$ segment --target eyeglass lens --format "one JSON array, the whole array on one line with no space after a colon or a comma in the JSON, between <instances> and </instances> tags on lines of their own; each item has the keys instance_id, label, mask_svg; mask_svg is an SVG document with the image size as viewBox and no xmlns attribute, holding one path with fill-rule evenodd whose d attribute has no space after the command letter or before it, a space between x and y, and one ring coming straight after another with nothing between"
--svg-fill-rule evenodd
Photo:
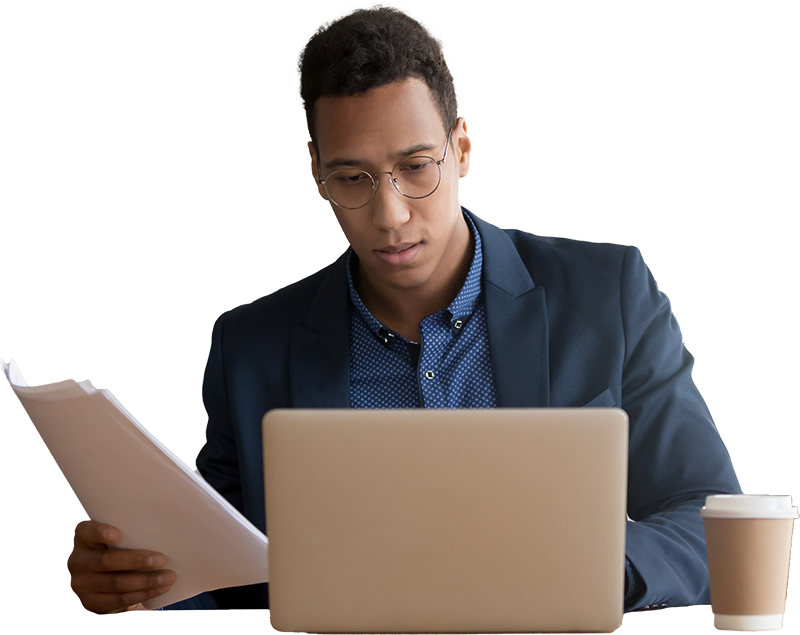
<instances>
[{"instance_id":1,"label":"eyeglass lens","mask_svg":"<svg viewBox=\"0 0 800 635\"><path fill-rule=\"evenodd\" d=\"M355 169L342 169L329 174L325 180L325 188L330 199L340 207L352 209L362 207L370 201L377 186L380 175L374 177L366 171ZM433 193L439 185L441 172L437 161L429 157L410 157L397 164L391 174L393 184L400 193L409 198L424 198Z\"/></svg>"}]
</instances>

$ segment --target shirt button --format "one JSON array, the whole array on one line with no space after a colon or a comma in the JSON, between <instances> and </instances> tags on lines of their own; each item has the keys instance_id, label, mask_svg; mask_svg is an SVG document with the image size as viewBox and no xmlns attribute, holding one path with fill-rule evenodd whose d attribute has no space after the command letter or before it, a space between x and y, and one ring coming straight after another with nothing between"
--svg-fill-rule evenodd
<instances>
[{"instance_id":1,"label":"shirt button","mask_svg":"<svg viewBox=\"0 0 800 635\"><path fill-rule=\"evenodd\" d=\"M435 375L433 370L427 370L425 373L425 377L428 379L433 379Z\"/></svg>"},{"instance_id":2,"label":"shirt button","mask_svg":"<svg viewBox=\"0 0 800 635\"><path fill-rule=\"evenodd\" d=\"M460 320L456 320L453 324L453 328L457 329L455 330L459 330L461 329L463 325L463 321L459 319Z\"/></svg>"}]
</instances>

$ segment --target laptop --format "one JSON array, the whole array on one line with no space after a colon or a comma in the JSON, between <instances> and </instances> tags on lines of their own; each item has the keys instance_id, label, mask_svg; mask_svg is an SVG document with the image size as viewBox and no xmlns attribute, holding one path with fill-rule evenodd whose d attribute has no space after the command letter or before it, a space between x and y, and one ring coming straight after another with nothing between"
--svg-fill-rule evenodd
<instances>
[{"instance_id":1,"label":"laptop","mask_svg":"<svg viewBox=\"0 0 800 635\"><path fill-rule=\"evenodd\" d=\"M264 464L270 581L270 618L276 630L327 633L611 632L620 626L623 614L628 432L628 416L619 409L551 409L435 410L272 410L263 419Z\"/></svg>"}]
</instances>

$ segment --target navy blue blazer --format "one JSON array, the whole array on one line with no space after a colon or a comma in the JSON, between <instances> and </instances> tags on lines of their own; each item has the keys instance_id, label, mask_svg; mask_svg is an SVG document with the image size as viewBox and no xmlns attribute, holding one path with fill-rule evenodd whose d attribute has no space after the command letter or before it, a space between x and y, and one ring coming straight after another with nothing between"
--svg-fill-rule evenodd
<instances>
[{"instance_id":1,"label":"navy blue blazer","mask_svg":"<svg viewBox=\"0 0 800 635\"><path fill-rule=\"evenodd\" d=\"M626 609L710 603L704 532L699 510L707 494L741 492L730 459L703 400L690 377L693 359L682 344L682 337L666 296L659 291L637 248L535 236L515 230L502 230L471 215L481 236L484 256L482 279L486 302L489 342L498 407L622 407L630 418L628 516L626 554L637 581L626 601ZM349 296L343 256L322 271L256 301L223 314L215 324L202 394L208 414L207 442L196 461L202 475L264 532L265 512L260 419L272 408L345 408L349 406ZM267 584L212 592L175 605L171 608L268 607Z\"/></svg>"}]
</instances>

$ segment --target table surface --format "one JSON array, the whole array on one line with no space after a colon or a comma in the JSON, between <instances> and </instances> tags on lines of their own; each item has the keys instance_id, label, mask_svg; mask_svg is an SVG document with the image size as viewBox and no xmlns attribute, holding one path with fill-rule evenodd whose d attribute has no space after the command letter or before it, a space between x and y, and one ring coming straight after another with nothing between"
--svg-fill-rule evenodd
<instances>
[{"instance_id":1,"label":"table surface","mask_svg":"<svg viewBox=\"0 0 800 635\"><path fill-rule=\"evenodd\" d=\"M781 635L800 635L800 600L786 600L786 608L783 614L783 627L781 630ZM694 626L693 635L714 635L714 607L712 605Z\"/></svg>"},{"instance_id":2,"label":"table surface","mask_svg":"<svg viewBox=\"0 0 800 635\"><path fill-rule=\"evenodd\" d=\"M89 617L89 635L192 635L199 632L205 635L277 635L269 620L269 611L261 610L211 611L154 611L140 610L106 616L92 613ZM623 615L619 630L600 633L583 633L580 635L634 635L636 631L633 622ZM538 633L535 635L571 635L567 633L550 634L546 633ZM513 635L526 635L523 633L516 633Z\"/></svg>"}]
</instances>

